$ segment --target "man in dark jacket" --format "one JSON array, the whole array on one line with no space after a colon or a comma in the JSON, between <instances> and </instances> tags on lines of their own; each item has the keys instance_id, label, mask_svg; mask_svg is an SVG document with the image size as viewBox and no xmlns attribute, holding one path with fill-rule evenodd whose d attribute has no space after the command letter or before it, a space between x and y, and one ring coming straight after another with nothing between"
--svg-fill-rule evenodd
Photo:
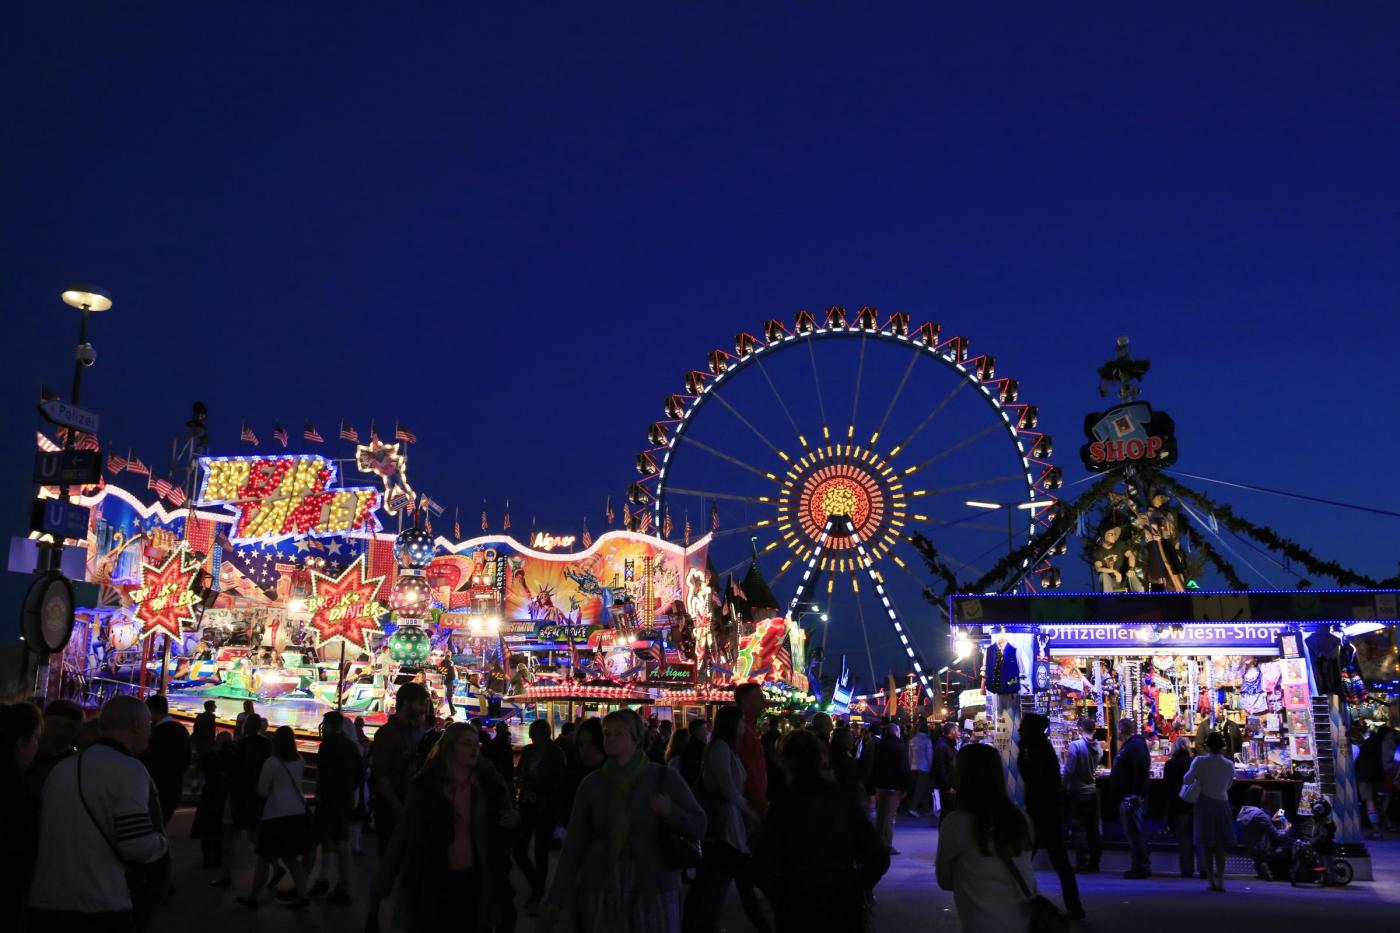
<instances>
[{"instance_id":1,"label":"man in dark jacket","mask_svg":"<svg viewBox=\"0 0 1400 933\"><path fill-rule=\"evenodd\" d=\"M339 712L331 711L324 715L321 728L321 739L317 755L317 765L315 821L318 841L321 849L320 876L308 893L314 897L329 893L327 903L334 905L350 904L349 881L352 873L349 840L349 830L357 792L363 780L363 757L357 744L346 735L343 716ZM331 889L329 879L332 854L334 858L337 878L335 888Z\"/></svg>"},{"instance_id":2,"label":"man in dark jacket","mask_svg":"<svg viewBox=\"0 0 1400 933\"><path fill-rule=\"evenodd\" d=\"M1072 865L1069 859L1064 840L1064 795L1058 757L1046 734L1049 723L1047 716L1028 712L1022 719L1019 730L1020 747L1017 763L1025 786L1026 807L1034 828L1034 847L1046 851L1059 878L1066 910L1072 918L1083 919L1085 915Z\"/></svg>"},{"instance_id":3,"label":"man in dark jacket","mask_svg":"<svg viewBox=\"0 0 1400 933\"><path fill-rule=\"evenodd\" d=\"M1150 858L1143 830L1143 816L1145 807L1150 769L1150 753L1145 741L1137 732L1137 724L1133 719L1124 717L1118 721L1119 748L1111 773L1111 786L1119 801L1120 816L1131 854L1131 867L1123 876L1128 879L1144 879L1151 876Z\"/></svg>"},{"instance_id":4,"label":"man in dark jacket","mask_svg":"<svg viewBox=\"0 0 1400 933\"><path fill-rule=\"evenodd\" d=\"M959 726L955 721L950 720L943 724L934 741L931 777L933 785L938 792L939 822L955 809L956 803L953 790Z\"/></svg>"},{"instance_id":5,"label":"man in dark jacket","mask_svg":"<svg viewBox=\"0 0 1400 933\"><path fill-rule=\"evenodd\" d=\"M891 723L882 726L882 734L873 751L871 780L876 790L877 828L884 843L891 855L900 854L892 846L895 817L899 802L910 787L909 764L905 745L901 738L898 724Z\"/></svg>"},{"instance_id":6,"label":"man in dark jacket","mask_svg":"<svg viewBox=\"0 0 1400 933\"><path fill-rule=\"evenodd\" d=\"M566 773L567 763L562 751L552 739L550 726L547 721L538 719L530 724L529 735L531 744L522 751L515 773L521 817L521 824L514 843L514 857L531 888L527 909L537 905L545 894L550 844L562 810L562 791Z\"/></svg>"},{"instance_id":7,"label":"man in dark jacket","mask_svg":"<svg viewBox=\"0 0 1400 933\"><path fill-rule=\"evenodd\" d=\"M167 826L182 798L184 777L191 763L191 743L189 734L183 725L170 717L166 696L154 693L146 702L153 723L149 746L142 757L155 784L160 802L164 822Z\"/></svg>"}]
</instances>

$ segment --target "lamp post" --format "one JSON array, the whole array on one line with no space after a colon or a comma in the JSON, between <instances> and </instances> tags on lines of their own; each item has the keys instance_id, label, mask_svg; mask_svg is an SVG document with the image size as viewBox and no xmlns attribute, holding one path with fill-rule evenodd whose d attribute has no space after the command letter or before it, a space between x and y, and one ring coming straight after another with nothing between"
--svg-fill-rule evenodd
<instances>
[{"instance_id":1,"label":"lamp post","mask_svg":"<svg viewBox=\"0 0 1400 933\"><path fill-rule=\"evenodd\" d=\"M81 311L79 340L75 350L75 364L72 384L71 403L75 406L79 403L82 371L95 363L96 354L86 337L89 313L107 311L112 305L110 294L101 289L84 285L73 285L63 291L60 297L64 303ZM42 548L38 566L42 577L36 582L35 587L45 586L56 577L61 578L63 539L62 535L53 535L53 542L46 548ZM41 643L33 694L40 701L47 696L49 656ZM71 428L65 432L62 450L66 451L74 445L76 431ZM70 595L65 612L70 630L72 621L71 587L64 581L60 585L67 588ZM70 487L66 482L60 486L60 499L65 502L69 501ZM44 594L32 587L30 593Z\"/></svg>"},{"instance_id":2,"label":"lamp post","mask_svg":"<svg viewBox=\"0 0 1400 933\"><path fill-rule=\"evenodd\" d=\"M993 502L981 500L966 500L965 505L971 508L989 510L1005 510L1007 517L1008 555L1014 554L1014 518L1016 510L1024 510L1031 511L1053 505L1052 500L1036 500L1016 502Z\"/></svg>"}]
</instances>

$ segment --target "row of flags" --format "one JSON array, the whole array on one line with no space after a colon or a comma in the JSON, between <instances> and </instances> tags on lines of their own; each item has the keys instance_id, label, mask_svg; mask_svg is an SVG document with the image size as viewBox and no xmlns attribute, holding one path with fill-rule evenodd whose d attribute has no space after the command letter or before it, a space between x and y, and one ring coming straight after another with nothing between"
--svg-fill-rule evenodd
<instances>
[{"instance_id":1,"label":"row of flags","mask_svg":"<svg viewBox=\"0 0 1400 933\"><path fill-rule=\"evenodd\" d=\"M354 443L360 443L360 435L357 428L341 419L338 439ZM325 443L324 437L311 421L306 420L302 434L303 440L310 443L321 444ZM409 444L417 443L417 434L396 421L394 431L395 440ZM240 441L259 447L259 437L246 420L241 423ZM290 436L286 428L279 422L274 425L272 438L284 448L288 447ZM368 436L375 442L379 441L379 437L372 421Z\"/></svg>"}]
</instances>

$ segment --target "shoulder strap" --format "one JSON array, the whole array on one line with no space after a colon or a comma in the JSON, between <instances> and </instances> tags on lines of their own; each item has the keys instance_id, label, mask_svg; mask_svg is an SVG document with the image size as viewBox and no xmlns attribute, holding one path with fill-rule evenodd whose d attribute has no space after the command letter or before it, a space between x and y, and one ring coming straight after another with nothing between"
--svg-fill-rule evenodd
<instances>
[{"instance_id":1,"label":"shoulder strap","mask_svg":"<svg viewBox=\"0 0 1400 933\"><path fill-rule=\"evenodd\" d=\"M82 779L82 765L86 750L78 754L76 763L77 775L77 793L83 808L94 826L112 851L119 863L125 865L125 861L116 845L96 817L87 801L83 792Z\"/></svg>"},{"instance_id":2,"label":"shoulder strap","mask_svg":"<svg viewBox=\"0 0 1400 933\"><path fill-rule=\"evenodd\" d=\"M1010 857L1002 856L1002 860L1026 899L1029 900L1033 897L1028 885Z\"/></svg>"},{"instance_id":3,"label":"shoulder strap","mask_svg":"<svg viewBox=\"0 0 1400 933\"><path fill-rule=\"evenodd\" d=\"M285 760L277 758L289 782L293 786L294 794L302 803L303 813L307 810L304 793L300 787L298 787L295 778L291 775L290 770Z\"/></svg>"}]
</instances>

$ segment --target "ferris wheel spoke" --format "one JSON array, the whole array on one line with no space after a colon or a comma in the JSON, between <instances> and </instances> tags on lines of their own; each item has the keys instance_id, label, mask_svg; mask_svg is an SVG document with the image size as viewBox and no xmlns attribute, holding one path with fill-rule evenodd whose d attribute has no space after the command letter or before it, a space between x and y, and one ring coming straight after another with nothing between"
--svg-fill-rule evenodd
<instances>
[{"instance_id":1,"label":"ferris wheel spoke","mask_svg":"<svg viewBox=\"0 0 1400 933\"><path fill-rule=\"evenodd\" d=\"M857 417L863 377L863 369L866 347L866 336L862 333L859 346L858 362L852 408L847 435L848 441L853 439Z\"/></svg>"},{"instance_id":2,"label":"ferris wheel spoke","mask_svg":"<svg viewBox=\"0 0 1400 933\"><path fill-rule=\"evenodd\" d=\"M824 439L829 433L826 427L829 423L825 411L820 379L812 341L809 337L807 344L811 368L820 414L822 420Z\"/></svg>"},{"instance_id":3,"label":"ferris wheel spoke","mask_svg":"<svg viewBox=\"0 0 1400 933\"><path fill-rule=\"evenodd\" d=\"M906 475L911 474L928 467L996 432L1005 430L1005 426L999 422L995 422L975 433L966 437L920 464L902 471Z\"/></svg>"},{"instance_id":4,"label":"ferris wheel spoke","mask_svg":"<svg viewBox=\"0 0 1400 933\"><path fill-rule=\"evenodd\" d=\"M870 444L874 445L879 437L883 433L916 363L920 359L920 354L916 352L910 355L910 359L886 410L876 430L870 440Z\"/></svg>"},{"instance_id":5,"label":"ferris wheel spoke","mask_svg":"<svg viewBox=\"0 0 1400 933\"><path fill-rule=\"evenodd\" d=\"M680 439L695 447L716 457L746 470L764 478L776 481L777 477L773 474L762 470L733 456L686 435L680 435Z\"/></svg>"},{"instance_id":6,"label":"ferris wheel spoke","mask_svg":"<svg viewBox=\"0 0 1400 933\"><path fill-rule=\"evenodd\" d=\"M766 520L732 528L726 528L713 532L711 536L713 539L717 539L756 530L760 528L772 526L774 520Z\"/></svg>"},{"instance_id":7,"label":"ferris wheel spoke","mask_svg":"<svg viewBox=\"0 0 1400 933\"><path fill-rule=\"evenodd\" d=\"M784 460L789 460L788 456L781 450L746 417L716 390L712 396L723 405L737 420L747 428L776 454Z\"/></svg>"},{"instance_id":8,"label":"ferris wheel spoke","mask_svg":"<svg viewBox=\"0 0 1400 933\"><path fill-rule=\"evenodd\" d=\"M790 424L795 434L805 448L806 440L791 413L786 403L763 363L762 358L755 358L755 362L773 394L780 408Z\"/></svg>"},{"instance_id":9,"label":"ferris wheel spoke","mask_svg":"<svg viewBox=\"0 0 1400 933\"><path fill-rule=\"evenodd\" d=\"M768 499L763 497L747 496L736 494L667 486L664 491L668 494L673 494L689 496L704 499L713 499L759 503L769 503Z\"/></svg>"},{"instance_id":10,"label":"ferris wheel spoke","mask_svg":"<svg viewBox=\"0 0 1400 933\"><path fill-rule=\"evenodd\" d=\"M965 380L959 380L952 390L928 413L920 424L898 445L892 449L888 457L892 458L905 448L937 417L968 384Z\"/></svg>"},{"instance_id":11,"label":"ferris wheel spoke","mask_svg":"<svg viewBox=\"0 0 1400 933\"><path fill-rule=\"evenodd\" d=\"M930 497L965 491L1003 483L1023 478L1024 474L1011 474L1003 476L984 478L950 486L934 488L926 490L925 495Z\"/></svg>"}]
</instances>

